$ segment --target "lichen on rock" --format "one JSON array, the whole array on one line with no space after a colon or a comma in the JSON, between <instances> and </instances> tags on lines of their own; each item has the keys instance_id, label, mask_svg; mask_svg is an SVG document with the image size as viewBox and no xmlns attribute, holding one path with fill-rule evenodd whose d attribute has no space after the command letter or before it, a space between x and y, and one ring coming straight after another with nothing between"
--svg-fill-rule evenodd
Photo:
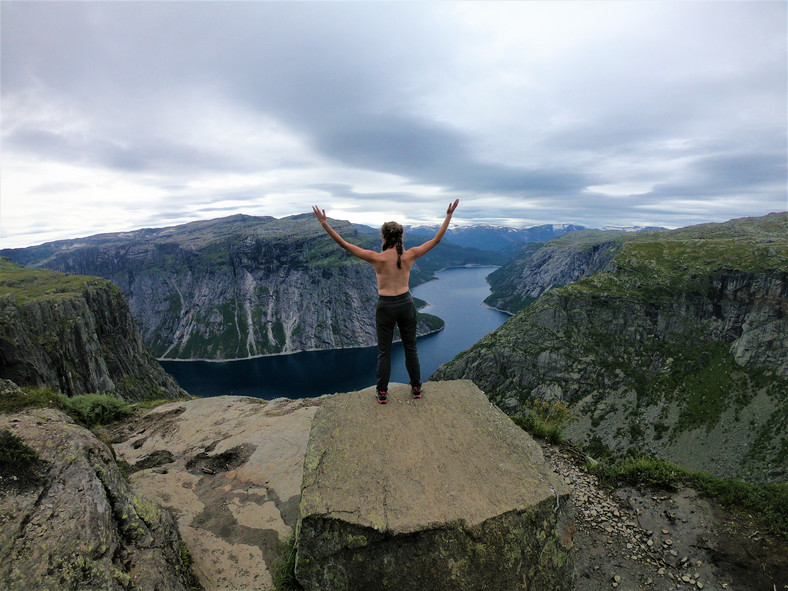
<instances>
[{"instance_id":1,"label":"lichen on rock","mask_svg":"<svg viewBox=\"0 0 788 591\"><path fill-rule=\"evenodd\" d=\"M51 589L99 589L111 591L128 589L182 591L190 590L190 575L181 558L180 538L176 524L170 515L152 502L134 494L115 463L111 451L88 430L75 424L70 418L58 410L45 408L0 416L0 429L8 429L36 451L39 460L35 470L23 479L4 473L0 474L0 585L10 591L23 591Z\"/></svg>"}]
</instances>

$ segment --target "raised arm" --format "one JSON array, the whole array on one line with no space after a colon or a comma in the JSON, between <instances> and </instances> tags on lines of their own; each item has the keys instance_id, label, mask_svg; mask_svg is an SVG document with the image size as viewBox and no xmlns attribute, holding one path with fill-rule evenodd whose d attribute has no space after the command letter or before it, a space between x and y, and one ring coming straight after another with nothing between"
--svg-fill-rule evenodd
<instances>
[{"instance_id":1,"label":"raised arm","mask_svg":"<svg viewBox=\"0 0 788 591\"><path fill-rule=\"evenodd\" d=\"M329 235L340 247L349 252L358 258L371 263L377 260L379 254L370 250L364 249L356 245L349 243L342 238L329 224L324 210L320 210L317 206L313 206L313 213L323 228Z\"/></svg>"},{"instance_id":2,"label":"raised arm","mask_svg":"<svg viewBox=\"0 0 788 591\"><path fill-rule=\"evenodd\" d=\"M443 222L435 237L419 246L408 249L408 252L412 254L415 258L419 258L428 252L433 248L441 241L447 230L453 214L457 207L460 199L456 199L454 202L449 204L446 214L446 217Z\"/></svg>"}]
</instances>

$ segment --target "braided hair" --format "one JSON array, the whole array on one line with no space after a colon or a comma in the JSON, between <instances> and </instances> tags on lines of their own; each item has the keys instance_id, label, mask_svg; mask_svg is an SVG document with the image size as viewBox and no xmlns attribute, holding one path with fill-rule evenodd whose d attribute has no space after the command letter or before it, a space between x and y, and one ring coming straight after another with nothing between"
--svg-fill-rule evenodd
<instances>
[{"instance_id":1,"label":"braided hair","mask_svg":"<svg viewBox=\"0 0 788 591\"><path fill-rule=\"evenodd\" d=\"M384 251L392 247L395 247L398 255L397 262L397 267L401 269L401 257L403 253L403 234L404 230L402 225L392 221L384 223L381 229L381 234L383 241L381 249Z\"/></svg>"}]
</instances>

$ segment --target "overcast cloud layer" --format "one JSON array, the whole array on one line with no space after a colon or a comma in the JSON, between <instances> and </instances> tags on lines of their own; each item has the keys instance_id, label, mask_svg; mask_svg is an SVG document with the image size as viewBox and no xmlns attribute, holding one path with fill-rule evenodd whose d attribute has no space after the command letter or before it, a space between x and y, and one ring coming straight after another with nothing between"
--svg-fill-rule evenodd
<instances>
[{"instance_id":1,"label":"overcast cloud layer","mask_svg":"<svg viewBox=\"0 0 788 591\"><path fill-rule=\"evenodd\" d=\"M627 225L681 226L786 210L786 6L785 2L443 3L2 2L2 159L0 173L0 236L3 246L26 246L54 239L219 217L236 213L281 216L308 211L316 202L332 217L375 225L392 218L412 224L439 221L449 200L461 198L456 223Z\"/></svg>"}]
</instances>

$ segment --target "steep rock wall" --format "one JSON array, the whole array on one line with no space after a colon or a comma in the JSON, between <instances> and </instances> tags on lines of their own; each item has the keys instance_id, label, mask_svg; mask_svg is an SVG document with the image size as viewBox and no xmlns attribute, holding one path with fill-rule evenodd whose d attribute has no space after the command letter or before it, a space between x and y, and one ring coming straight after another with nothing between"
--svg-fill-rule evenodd
<instances>
[{"instance_id":1,"label":"steep rock wall","mask_svg":"<svg viewBox=\"0 0 788 591\"><path fill-rule=\"evenodd\" d=\"M492 294L485 299L485 303L493 307L513 313L518 312L553 287L563 286L609 268L613 258L623 245L624 233L615 231L583 231L572 233L564 237L545 243L529 244L522 248L513 259L489 276Z\"/></svg>"}]
</instances>

